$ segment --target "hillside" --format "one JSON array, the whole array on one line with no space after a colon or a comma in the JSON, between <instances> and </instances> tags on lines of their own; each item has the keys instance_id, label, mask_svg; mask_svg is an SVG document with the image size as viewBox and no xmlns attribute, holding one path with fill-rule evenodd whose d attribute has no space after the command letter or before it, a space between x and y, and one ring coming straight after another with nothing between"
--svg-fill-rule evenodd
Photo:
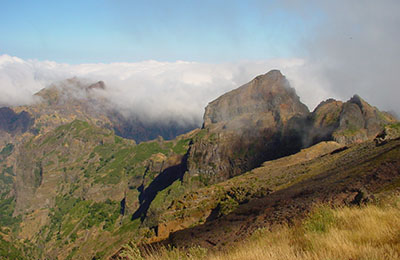
<instances>
[{"instance_id":1,"label":"hillside","mask_svg":"<svg viewBox=\"0 0 400 260\"><path fill-rule=\"evenodd\" d=\"M2 203L9 203L8 209L11 219L1 227L15 229L12 234L17 238L27 241L33 245L40 245L40 250L30 257L35 260L39 254L48 257L74 258L78 256L86 258L105 248L111 248L126 239L136 235L141 221L131 221L131 216L137 208L142 199L141 195L153 181L167 172L169 168L179 165L187 148L188 137L183 136L173 141L158 140L137 145L132 141L115 136L112 131L94 126L84 121L75 120L43 135L39 135L31 139L12 153L12 145L3 149L5 163L1 168L4 184L8 184L8 190L3 189Z\"/></svg>"},{"instance_id":2,"label":"hillside","mask_svg":"<svg viewBox=\"0 0 400 260\"><path fill-rule=\"evenodd\" d=\"M305 215L315 203L326 203L337 206L344 205L359 204L372 199L374 195L385 190L397 188L399 183L400 155L400 139L398 138L379 146L373 141L369 141L349 147L334 149L329 153L313 158L304 159L300 153L297 158L284 158L266 163L261 167L223 183L216 184L202 191L178 200L176 204L182 208L174 213L175 218L183 216L181 222L187 222L185 216L191 219L191 226L195 223L201 225L174 233L169 236L167 242L178 246L199 245L203 247L220 247L236 241L251 234L259 228L279 223L291 222ZM320 150L320 144L308 151ZM168 222L159 226L168 226ZM199 216L196 220L193 216Z\"/></svg>"}]
</instances>

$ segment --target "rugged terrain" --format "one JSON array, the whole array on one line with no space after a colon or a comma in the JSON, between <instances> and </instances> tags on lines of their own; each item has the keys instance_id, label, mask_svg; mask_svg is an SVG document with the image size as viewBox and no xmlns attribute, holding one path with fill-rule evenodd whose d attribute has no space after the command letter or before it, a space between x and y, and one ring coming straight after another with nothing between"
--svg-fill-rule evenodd
<instances>
[{"instance_id":1,"label":"rugged terrain","mask_svg":"<svg viewBox=\"0 0 400 260\"><path fill-rule=\"evenodd\" d=\"M315 203L322 202L334 205L359 204L369 200L382 191L397 189L400 165L399 157L399 125L394 117L373 107L356 95L346 102L331 100L324 101L312 112L302 103L287 80L279 71L273 70L230 92L211 102L205 110L203 127L177 136L194 126L147 125L138 118L128 118L113 108L102 93L106 87L102 81L89 85L75 78L52 85L36 94L37 102L32 105L0 109L0 242L10 250L0 256L12 259L102 259L123 257L125 244L157 245L168 244L179 246L197 245L217 249L236 242L249 235L256 229L282 223L290 223L305 216Z\"/></svg>"}]
</instances>

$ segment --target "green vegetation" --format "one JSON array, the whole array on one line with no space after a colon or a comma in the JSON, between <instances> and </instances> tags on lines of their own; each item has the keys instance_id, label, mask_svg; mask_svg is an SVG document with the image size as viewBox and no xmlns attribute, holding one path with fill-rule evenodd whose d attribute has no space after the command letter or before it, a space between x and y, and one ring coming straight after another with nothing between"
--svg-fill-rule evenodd
<instances>
[{"instance_id":1,"label":"green vegetation","mask_svg":"<svg viewBox=\"0 0 400 260\"><path fill-rule=\"evenodd\" d=\"M19 248L15 247L15 243L3 239L3 238L0 234L0 258L6 260L6 259L13 260L22 260L27 259Z\"/></svg>"},{"instance_id":2,"label":"green vegetation","mask_svg":"<svg viewBox=\"0 0 400 260\"><path fill-rule=\"evenodd\" d=\"M170 154L168 149L161 148L159 143L155 141L150 141L152 142L145 142L141 143L135 147L135 156L133 162L134 164L139 163L144 161L148 159L154 154L161 153L166 155Z\"/></svg>"},{"instance_id":3,"label":"green vegetation","mask_svg":"<svg viewBox=\"0 0 400 260\"><path fill-rule=\"evenodd\" d=\"M203 139L208 134L208 130L204 129L201 129L193 138L194 141L197 141Z\"/></svg>"},{"instance_id":4,"label":"green vegetation","mask_svg":"<svg viewBox=\"0 0 400 260\"><path fill-rule=\"evenodd\" d=\"M146 219L145 224L150 227L157 225L159 220L160 214L170 206L173 200L181 196L185 193L185 188L180 180L177 180L167 188L159 192L158 192L156 196L152 202L148 211Z\"/></svg>"},{"instance_id":5,"label":"green vegetation","mask_svg":"<svg viewBox=\"0 0 400 260\"><path fill-rule=\"evenodd\" d=\"M394 129L398 131L400 131L400 122L398 123L388 125L388 127Z\"/></svg>"},{"instance_id":6,"label":"green vegetation","mask_svg":"<svg viewBox=\"0 0 400 260\"><path fill-rule=\"evenodd\" d=\"M11 154L14 148L14 145L10 143L8 143L0 152L0 162L1 162Z\"/></svg>"},{"instance_id":7,"label":"green vegetation","mask_svg":"<svg viewBox=\"0 0 400 260\"><path fill-rule=\"evenodd\" d=\"M14 174L13 170L13 166L10 166L2 169L0 176L0 181L1 181L6 185L11 185L13 183L13 179L12 177ZM3 190L2 192L4 192Z\"/></svg>"},{"instance_id":8,"label":"green vegetation","mask_svg":"<svg viewBox=\"0 0 400 260\"><path fill-rule=\"evenodd\" d=\"M55 234L57 240L61 240L69 238L73 243L77 238L77 231L85 229L89 229L95 226L105 230L111 231L120 214L120 206L118 202L107 200L104 203L100 202L86 201L68 196L56 197L56 207L51 210L52 214L50 215L51 223L48 229L48 234L46 240L49 241Z\"/></svg>"},{"instance_id":9,"label":"green vegetation","mask_svg":"<svg viewBox=\"0 0 400 260\"><path fill-rule=\"evenodd\" d=\"M9 198L1 198L0 201L0 226L6 226L11 227L16 224L20 223L21 219L21 217L13 217L13 213L15 206L15 200L14 196Z\"/></svg>"},{"instance_id":10,"label":"green vegetation","mask_svg":"<svg viewBox=\"0 0 400 260\"><path fill-rule=\"evenodd\" d=\"M219 202L218 206L219 216L227 215L228 214L236 209L239 205L239 203L234 199L229 196L226 196L224 199Z\"/></svg>"},{"instance_id":11,"label":"green vegetation","mask_svg":"<svg viewBox=\"0 0 400 260\"><path fill-rule=\"evenodd\" d=\"M335 222L334 214L333 213L332 209L326 206L321 206L314 209L314 210L304 222L303 224L305 229L306 230L310 232L315 232L324 233L328 231Z\"/></svg>"},{"instance_id":12,"label":"green vegetation","mask_svg":"<svg viewBox=\"0 0 400 260\"><path fill-rule=\"evenodd\" d=\"M174 153L183 155L187 152L189 145L191 139L180 139L172 149Z\"/></svg>"}]
</instances>

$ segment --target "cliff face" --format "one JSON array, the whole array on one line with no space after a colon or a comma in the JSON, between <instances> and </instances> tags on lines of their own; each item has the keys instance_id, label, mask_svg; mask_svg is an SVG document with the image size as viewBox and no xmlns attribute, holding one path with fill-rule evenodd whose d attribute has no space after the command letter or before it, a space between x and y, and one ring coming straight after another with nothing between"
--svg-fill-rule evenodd
<instances>
[{"instance_id":1,"label":"cliff face","mask_svg":"<svg viewBox=\"0 0 400 260\"><path fill-rule=\"evenodd\" d=\"M273 70L264 75L259 76L250 82L234 90L223 95L210 103L205 109L203 129L201 134L193 143L189 152L188 167L190 175L199 176L204 183L220 181L235 176L260 165L264 161L273 159L297 152L302 146L302 131L299 126L309 112L306 106L300 102L299 98L285 77L278 70Z\"/></svg>"},{"instance_id":2,"label":"cliff face","mask_svg":"<svg viewBox=\"0 0 400 260\"><path fill-rule=\"evenodd\" d=\"M205 110L204 119L204 128L211 128L221 125L226 128L238 131L248 128L252 128L254 125L247 125L246 122L253 121L257 128L261 128L270 127L268 120L265 120L265 116L274 117L275 123L284 123L296 115L304 115L308 113L307 107L301 103L293 88L291 88L289 83L279 70L272 70L266 74L257 77L250 82L238 88L223 95L217 99L209 103Z\"/></svg>"}]
</instances>

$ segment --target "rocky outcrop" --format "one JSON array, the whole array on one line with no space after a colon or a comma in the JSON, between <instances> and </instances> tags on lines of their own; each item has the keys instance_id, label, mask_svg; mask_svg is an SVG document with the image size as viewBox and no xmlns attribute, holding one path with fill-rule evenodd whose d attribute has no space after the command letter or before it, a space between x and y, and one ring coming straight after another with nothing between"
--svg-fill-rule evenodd
<instances>
[{"instance_id":1,"label":"rocky outcrop","mask_svg":"<svg viewBox=\"0 0 400 260\"><path fill-rule=\"evenodd\" d=\"M316 143L322 140L333 140L345 145L357 142L361 142L373 138L383 130L385 125L396 122L396 119L388 113L382 112L370 105L358 95L354 95L350 100L345 103L331 99L323 102L316 108L310 116L312 127L310 131L308 143Z\"/></svg>"},{"instance_id":2,"label":"rocky outcrop","mask_svg":"<svg viewBox=\"0 0 400 260\"><path fill-rule=\"evenodd\" d=\"M189 152L188 166L189 172L192 176L198 176L204 184L220 181L235 176L260 165L262 162L298 152L302 146L302 130L301 126L309 112L307 107L301 103L294 89L290 87L288 80L278 70L272 70L266 74L257 77L250 82L234 90L223 95L210 103L205 109L203 129L199 135L193 142Z\"/></svg>"},{"instance_id":3,"label":"rocky outcrop","mask_svg":"<svg viewBox=\"0 0 400 260\"><path fill-rule=\"evenodd\" d=\"M387 125L376 137L374 140L377 145L382 145L386 143L391 140L400 138L400 123L396 123L396 124Z\"/></svg>"}]
</instances>

